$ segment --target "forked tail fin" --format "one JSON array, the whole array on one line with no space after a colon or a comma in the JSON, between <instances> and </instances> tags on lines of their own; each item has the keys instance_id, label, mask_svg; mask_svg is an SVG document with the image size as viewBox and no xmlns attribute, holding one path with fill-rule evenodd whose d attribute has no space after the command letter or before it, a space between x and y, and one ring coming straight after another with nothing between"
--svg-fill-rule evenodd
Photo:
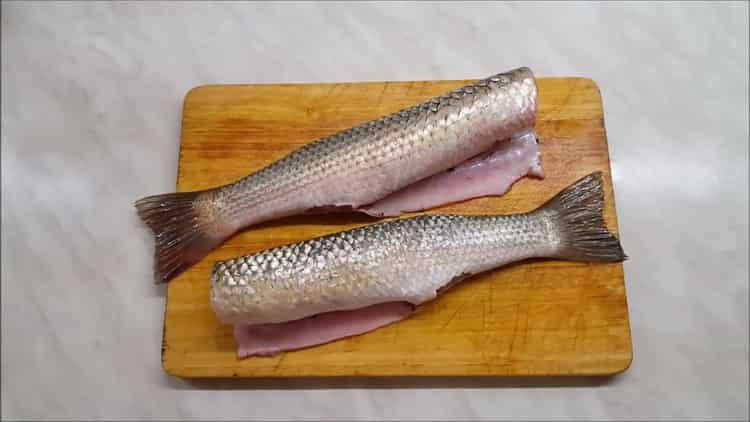
<instances>
[{"instance_id":1,"label":"forked tail fin","mask_svg":"<svg viewBox=\"0 0 750 422\"><path fill-rule=\"evenodd\" d=\"M226 238L226 233L222 233L208 209L210 201L200 201L208 191L199 191L195 192L181 192L149 196L136 201L135 206L140 217L153 233L155 238L154 263L154 275L156 284L168 282L199 261Z\"/></svg>"},{"instance_id":2,"label":"forked tail fin","mask_svg":"<svg viewBox=\"0 0 750 422\"><path fill-rule=\"evenodd\" d=\"M603 218L603 204L602 177L601 172L594 172L576 181L539 208L540 212L546 213L556 223L560 241L558 257L578 261L603 262L620 262L627 259L619 240L609 231Z\"/></svg>"}]
</instances>

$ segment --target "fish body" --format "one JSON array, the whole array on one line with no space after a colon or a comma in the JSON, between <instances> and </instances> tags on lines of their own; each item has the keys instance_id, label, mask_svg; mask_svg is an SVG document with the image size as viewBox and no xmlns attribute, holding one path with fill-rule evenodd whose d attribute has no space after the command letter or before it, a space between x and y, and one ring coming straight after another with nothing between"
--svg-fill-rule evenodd
<instances>
[{"instance_id":1,"label":"fish body","mask_svg":"<svg viewBox=\"0 0 750 422\"><path fill-rule=\"evenodd\" d=\"M249 324L276 323L336 310L350 310L385 302L404 301L418 305L435 298L438 290L456 278L477 273L518 260L541 255L550 256L559 245L559 235L544 215L488 216L440 215L422 215L389 222L369 225L350 231L269 250L261 253L220 263L213 271L212 299L219 316L224 322Z\"/></svg>"},{"instance_id":2,"label":"fish body","mask_svg":"<svg viewBox=\"0 0 750 422\"><path fill-rule=\"evenodd\" d=\"M216 263L212 271L210 297L212 306L221 322L235 325L241 355L266 354L313 345L368 331L406 317L420 305L433 299L453 283L470 276L530 258L547 258L602 262L622 261L625 256L618 240L606 227L602 218L601 174L595 173L581 179L535 210L513 215L423 215L373 224Z\"/></svg>"},{"instance_id":3,"label":"fish body","mask_svg":"<svg viewBox=\"0 0 750 422\"><path fill-rule=\"evenodd\" d=\"M475 189L476 193L451 194L441 199L446 172L497 147L499 141L526 136L534 128L537 110L537 88L535 79L530 69L523 67L477 81L419 104L320 139L295 150L279 160L232 183L204 191L175 193L151 196L135 202L139 215L155 234L155 279L162 282L170 280L202 258L215 247L240 229L265 221L321 209L344 209L364 212L375 216L394 215L457 200L468 199L474 195L506 191L508 184L492 189ZM534 150L520 170L514 171L513 181L529 173L539 174L538 151ZM404 195L382 207L379 202L418 182L422 182L421 196ZM429 177L442 174L440 183L424 183ZM420 205L419 198L429 198L425 205Z\"/></svg>"}]
</instances>

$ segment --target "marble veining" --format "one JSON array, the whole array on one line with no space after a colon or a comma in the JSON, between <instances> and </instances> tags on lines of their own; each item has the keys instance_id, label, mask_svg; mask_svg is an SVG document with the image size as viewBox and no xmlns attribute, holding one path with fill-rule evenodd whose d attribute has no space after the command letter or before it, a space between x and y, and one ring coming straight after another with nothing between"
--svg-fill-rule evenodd
<instances>
[{"instance_id":1,"label":"marble veining","mask_svg":"<svg viewBox=\"0 0 750 422\"><path fill-rule=\"evenodd\" d=\"M2 417L9 419L386 419L631 419L635 418L748 419L748 3L715 3L405 3L115 2L39 3L2 1ZM216 382L189 383L164 376L159 361L164 296L151 282L151 238L137 219L132 204L136 198L174 188L182 101L186 91L199 84L476 78L521 65L530 66L538 76L583 76L595 79L602 91L622 240L631 258L625 268L635 359L628 373L601 385L586 381L435 381L423 385L407 380L398 383L318 382L313 389L300 380L288 383Z\"/></svg>"}]
</instances>

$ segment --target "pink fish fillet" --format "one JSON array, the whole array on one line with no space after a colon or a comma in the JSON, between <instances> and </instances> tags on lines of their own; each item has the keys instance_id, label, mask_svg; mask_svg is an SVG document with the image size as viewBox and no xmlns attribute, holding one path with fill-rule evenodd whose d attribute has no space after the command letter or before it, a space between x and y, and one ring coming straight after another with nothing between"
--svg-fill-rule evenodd
<instances>
[{"instance_id":1,"label":"pink fish fillet","mask_svg":"<svg viewBox=\"0 0 750 422\"><path fill-rule=\"evenodd\" d=\"M300 349L325 343L365 333L386 325L402 320L411 314L415 310L414 306L406 302L389 302L349 311L336 311L324 313L292 321L272 324L244 325L236 325L234 331L235 338L238 343L238 357L243 358L254 356L272 356L284 351Z\"/></svg>"},{"instance_id":2,"label":"pink fish fillet","mask_svg":"<svg viewBox=\"0 0 750 422\"><path fill-rule=\"evenodd\" d=\"M527 175L539 178L544 178L537 140L534 131L525 131L508 140L498 142L492 149L453 168L430 177L407 187L369 206L360 209L373 216L397 216L403 213L423 210L447 204L482 197L503 195L518 180Z\"/></svg>"}]
</instances>

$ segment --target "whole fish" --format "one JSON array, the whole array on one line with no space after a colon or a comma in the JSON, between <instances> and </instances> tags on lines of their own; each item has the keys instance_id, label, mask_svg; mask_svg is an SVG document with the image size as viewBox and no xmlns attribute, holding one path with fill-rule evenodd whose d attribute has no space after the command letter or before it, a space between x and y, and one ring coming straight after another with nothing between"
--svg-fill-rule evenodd
<instances>
[{"instance_id":1,"label":"whole fish","mask_svg":"<svg viewBox=\"0 0 750 422\"><path fill-rule=\"evenodd\" d=\"M601 174L597 172L581 178L539 208L529 212L511 215L423 215L373 224L216 263L211 274L210 303L221 322L234 325L239 357L265 355L307 347L366 332L408 317L418 306L435 298L449 286L466 277L528 258L545 258L597 262L619 262L626 258L619 241L607 228L602 216L603 198Z\"/></svg>"},{"instance_id":2,"label":"whole fish","mask_svg":"<svg viewBox=\"0 0 750 422\"><path fill-rule=\"evenodd\" d=\"M191 266L240 229L265 221L302 213L338 210L352 210L376 216L391 216L486 195L501 195L518 179L527 175L543 177L536 139L533 133L537 109L537 88L535 79L530 69L522 67L472 83L416 105L317 140L294 151L279 160L232 183L203 191L171 193L151 196L136 201L137 212L155 235L155 254L154 275L157 282L167 282ZM399 191L412 185L408 193L399 195Z\"/></svg>"}]
</instances>

